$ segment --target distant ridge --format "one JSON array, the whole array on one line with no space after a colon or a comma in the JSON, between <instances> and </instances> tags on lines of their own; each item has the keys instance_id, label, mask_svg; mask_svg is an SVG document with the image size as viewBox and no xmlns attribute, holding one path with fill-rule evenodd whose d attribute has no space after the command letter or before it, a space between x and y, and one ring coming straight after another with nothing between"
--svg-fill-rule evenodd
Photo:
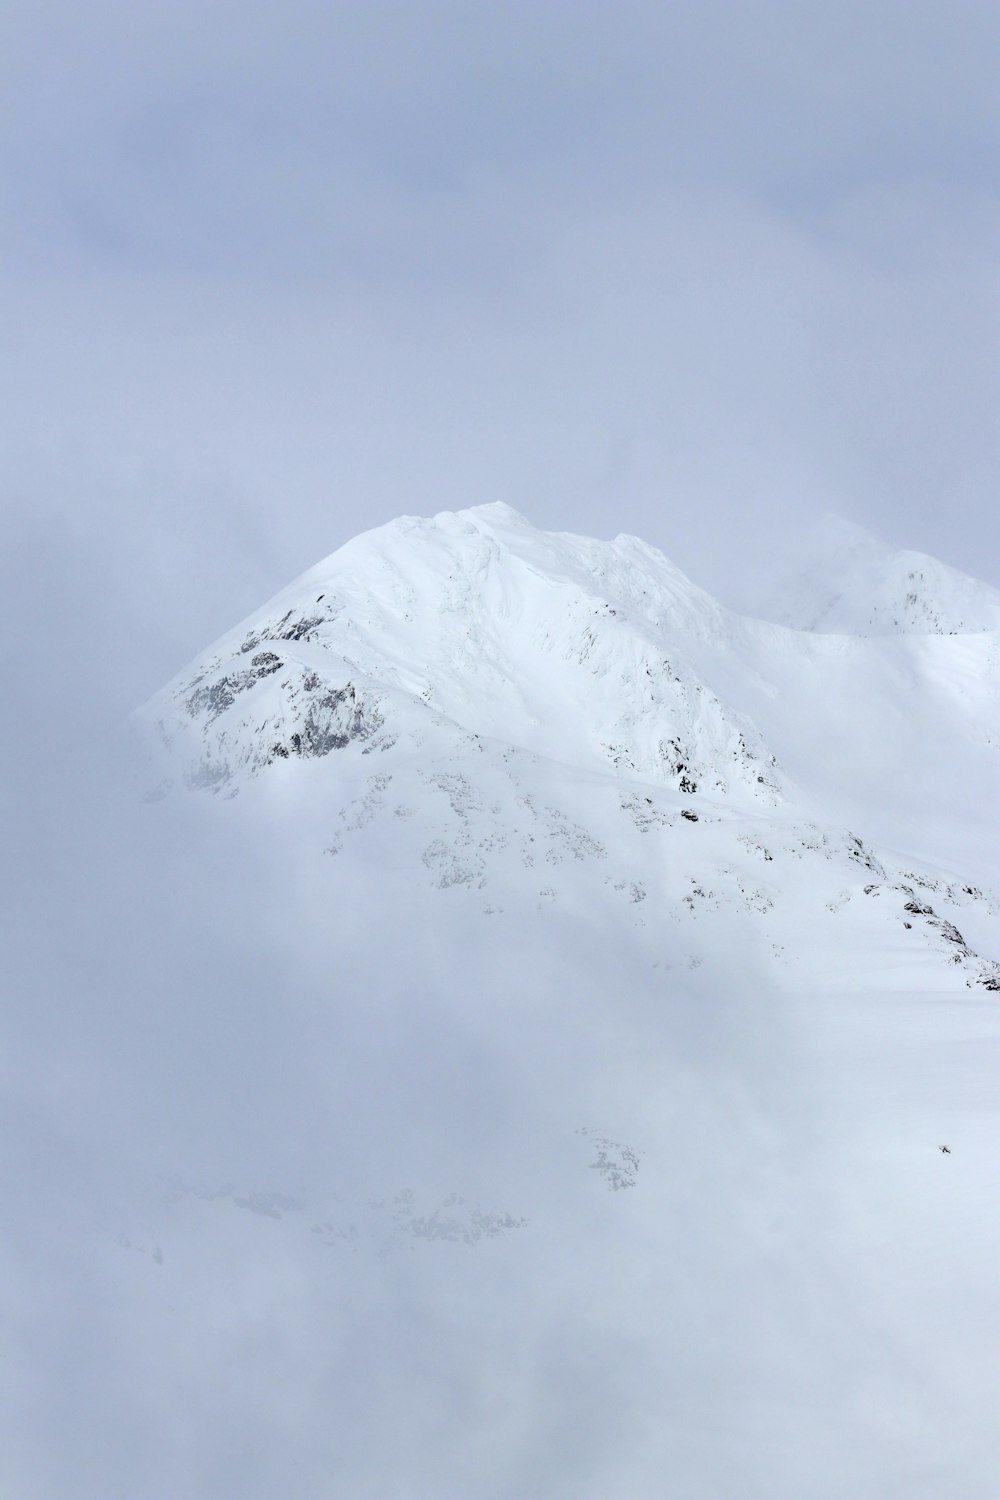
<instances>
[{"instance_id":1,"label":"distant ridge","mask_svg":"<svg viewBox=\"0 0 1000 1500\"><path fill-rule=\"evenodd\" d=\"M798 629L859 636L968 634L1000 631L1000 591L922 552L892 549L854 524L828 516L813 541L811 560L783 583L765 614L770 618Z\"/></svg>"}]
</instances>

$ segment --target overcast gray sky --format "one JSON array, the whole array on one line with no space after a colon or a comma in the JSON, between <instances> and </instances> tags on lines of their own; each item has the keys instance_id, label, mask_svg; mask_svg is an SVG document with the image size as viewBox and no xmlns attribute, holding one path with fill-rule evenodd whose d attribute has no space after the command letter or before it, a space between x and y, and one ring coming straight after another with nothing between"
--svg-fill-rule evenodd
<instances>
[{"instance_id":1,"label":"overcast gray sky","mask_svg":"<svg viewBox=\"0 0 1000 1500\"><path fill-rule=\"evenodd\" d=\"M503 498L546 527L644 534L706 585L742 599L745 571L764 563L796 515L831 509L1000 584L992 487L998 459L997 199L1000 123L994 83L1000 21L995 5L749 3L409 3L85 5L10 2L2 20L0 119L3 500L94 538L120 588L141 567L143 600L161 641L144 690L280 585L359 530L393 517Z\"/></svg>"}]
</instances>

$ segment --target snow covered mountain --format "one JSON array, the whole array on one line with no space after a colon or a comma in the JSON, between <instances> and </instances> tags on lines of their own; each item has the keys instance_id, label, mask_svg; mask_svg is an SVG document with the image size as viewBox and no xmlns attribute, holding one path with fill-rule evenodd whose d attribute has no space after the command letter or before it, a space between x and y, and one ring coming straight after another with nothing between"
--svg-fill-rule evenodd
<instances>
[{"instance_id":1,"label":"snow covered mountain","mask_svg":"<svg viewBox=\"0 0 1000 1500\"><path fill-rule=\"evenodd\" d=\"M593 879L674 916L704 907L784 913L798 937L771 946L815 954L817 942L837 950L833 917L853 901L859 913L845 950L887 929L896 936L892 967L909 974L920 933L939 962L964 983L996 987L1000 973L989 951L995 909L981 891L984 871L935 862L926 830L955 815L953 799L939 790L942 762L961 765L965 793L978 799L992 780L1000 709L1000 637L982 628L956 639L938 640L940 619L986 618L991 590L971 583L963 603L960 576L926 559L920 566L925 636L901 625L905 641L833 636L825 630L834 607L822 611L823 633L797 632L733 615L681 574L659 551L629 536L608 542L538 532L509 507L493 505L424 520L405 518L359 538L304 575L185 670L143 710L185 786L233 796L265 777L304 801L329 850L339 850L370 821L394 819L394 859L432 884L477 889L540 885L526 870L571 860L594 868ZM909 553L875 569L876 593L862 605L856 576L849 613L877 617L899 576L918 577ZM893 788L875 788L889 755L901 770Z\"/></svg>"},{"instance_id":2,"label":"snow covered mountain","mask_svg":"<svg viewBox=\"0 0 1000 1500\"><path fill-rule=\"evenodd\" d=\"M302 577L220 642L157 701L155 711L168 742L193 725L198 732L187 784L220 788L279 759L318 757L357 741L365 753L382 752L401 735L418 746L428 734L478 736L582 768L619 768L686 791L708 778L713 792L751 804L776 800L772 758L746 718L722 704L686 662L680 642L688 635L710 637L726 629L724 611L653 549L630 537L611 544L540 534L506 506L492 506L426 521L404 519L358 539Z\"/></svg>"},{"instance_id":3,"label":"snow covered mountain","mask_svg":"<svg viewBox=\"0 0 1000 1500\"><path fill-rule=\"evenodd\" d=\"M249 1358L257 1390L280 1391L280 1435L262 1424L252 1495L278 1493L292 1449L344 1495L660 1500L668 1478L682 1499L991 1495L996 1463L991 1393L1000 1374L995 1256L1000 1250L1000 1203L992 1192L1000 1015L999 645L989 589L908 554L818 576L806 630L732 614L642 541L543 534L505 506L393 522L346 545L221 639L146 705L138 716L161 761L148 818L167 835L181 809L201 808L216 840L264 875L248 880L228 854L206 904L228 941L220 985L238 968L237 999L219 1021L212 992L198 999L198 1020L237 1101L173 1162L142 1210L136 1193L119 1239L145 1297L198 1338L206 1374L196 1377L168 1339L166 1360L213 1413L229 1410L243 1445L254 1398L217 1394L218 1374ZM139 1464L132 1478L154 1500L185 1489L184 1466L152 1475ZM270 1295L259 1346L245 1341L264 1286ZM266 1065L243 1033L243 1012L266 1039ZM236 1289L223 1295L209 1269L225 1262Z\"/></svg>"},{"instance_id":4,"label":"snow covered mountain","mask_svg":"<svg viewBox=\"0 0 1000 1500\"><path fill-rule=\"evenodd\" d=\"M861 528L838 517L827 517L815 529L812 561L785 582L772 609L774 619L800 629L860 636L996 633L1000 628L1000 591L925 554L909 550L893 551Z\"/></svg>"}]
</instances>

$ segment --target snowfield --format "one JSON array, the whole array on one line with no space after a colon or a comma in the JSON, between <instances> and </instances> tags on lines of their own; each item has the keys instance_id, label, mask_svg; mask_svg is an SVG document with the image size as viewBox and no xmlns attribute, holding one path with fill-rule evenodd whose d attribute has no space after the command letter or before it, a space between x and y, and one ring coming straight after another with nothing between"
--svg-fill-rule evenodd
<instances>
[{"instance_id":1,"label":"snowfield","mask_svg":"<svg viewBox=\"0 0 1000 1500\"><path fill-rule=\"evenodd\" d=\"M1000 1454L994 1411L1000 1373L1000 907L1000 595L930 559L863 548L814 572L761 620L733 615L644 542L543 534L506 506L394 522L357 539L304 575L183 670L137 717L157 765L141 816L163 906L171 992L159 1002L157 1088L172 1091L154 1158L156 1099L137 1104L143 1147L125 1145L91 1234L122 1397L89 1419L128 1436L76 1478L75 1497L397 1500L758 1500L987 1500L997 1494Z\"/></svg>"}]
</instances>

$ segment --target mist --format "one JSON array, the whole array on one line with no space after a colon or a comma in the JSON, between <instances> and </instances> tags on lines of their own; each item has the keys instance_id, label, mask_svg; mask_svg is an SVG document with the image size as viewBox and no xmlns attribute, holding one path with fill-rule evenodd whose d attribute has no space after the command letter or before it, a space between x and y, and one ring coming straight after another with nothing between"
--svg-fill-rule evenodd
<instances>
[{"instance_id":1,"label":"mist","mask_svg":"<svg viewBox=\"0 0 1000 1500\"><path fill-rule=\"evenodd\" d=\"M9 724L0 749L6 855L3 1106L8 1188L4 1199L0 1464L5 1490L18 1498L990 1495L996 1222L975 1205L985 1158L971 1150L948 1184L926 1175L899 1125L931 1096L943 1127L964 1128L966 1101L956 1101L928 1059L960 1046L932 1008L916 1041L897 1017L868 1017L860 1034L820 1005L809 1022L750 951L721 951L696 972L646 936L623 954L585 902L543 919L510 888L488 922L455 892L418 893L381 846L348 868L300 838L311 809L276 784L255 798L145 800L153 792L128 717L171 674L293 578L358 532L406 514L505 500L539 526L653 543L728 605L766 614L769 583L808 550L822 516L836 512L895 547L922 550L998 586L996 8L260 5L251 13L222 1L146 15L107 0L69 16L57 6L7 7L0 111L0 371L4 695ZM992 1021L969 1004L972 1098L985 1109L993 1058ZM596 1140L642 1164L631 1191L608 1191ZM663 1007L653 965L678 960Z\"/></svg>"},{"instance_id":2,"label":"mist","mask_svg":"<svg viewBox=\"0 0 1000 1500\"><path fill-rule=\"evenodd\" d=\"M2 396L5 506L65 512L106 533L107 556L140 565L178 642L174 667L276 588L359 531L395 517L503 499L542 525L603 535L626 529L656 544L703 585L742 607L804 517L830 511L997 583L993 494L997 441L995 100L984 62L998 38L990 7L971 3L954 26L929 6L868 12L758 3L734 17L708 9L669 16L638 2L608 17L554 3L493 14L448 5L258 9L251 18L221 3L128 21L111 3L56 23L44 7L12 7L0 143L6 188L0 209L5 350Z\"/></svg>"}]
</instances>

